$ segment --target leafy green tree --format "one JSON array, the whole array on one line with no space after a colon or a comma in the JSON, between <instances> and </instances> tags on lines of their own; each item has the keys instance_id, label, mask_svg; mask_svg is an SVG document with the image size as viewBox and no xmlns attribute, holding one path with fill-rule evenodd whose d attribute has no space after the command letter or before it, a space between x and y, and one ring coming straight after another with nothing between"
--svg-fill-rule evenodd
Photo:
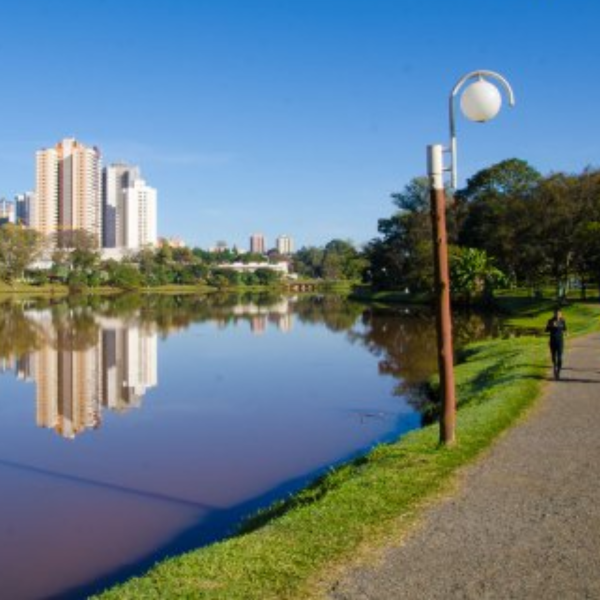
<instances>
[{"instance_id":1,"label":"leafy green tree","mask_svg":"<svg viewBox=\"0 0 600 600\"><path fill-rule=\"evenodd\" d=\"M463 248L454 246L451 250L450 257L450 283L454 297L461 297L468 305L478 296L490 301L494 290L506 285L507 279L503 273L495 266L493 261L484 250L472 248Z\"/></svg>"},{"instance_id":2,"label":"leafy green tree","mask_svg":"<svg viewBox=\"0 0 600 600\"><path fill-rule=\"evenodd\" d=\"M0 229L0 278L6 282L11 283L15 280L22 278L26 268L34 262L40 254L42 249L41 237L39 233L34 230L11 224L5 224Z\"/></svg>"},{"instance_id":3,"label":"leafy green tree","mask_svg":"<svg viewBox=\"0 0 600 600\"><path fill-rule=\"evenodd\" d=\"M262 263L267 262L267 258L263 254L257 253L248 252L243 254L238 255L236 259L241 262L245 264L256 263Z\"/></svg>"},{"instance_id":4,"label":"leafy green tree","mask_svg":"<svg viewBox=\"0 0 600 600\"><path fill-rule=\"evenodd\" d=\"M293 257L293 261L294 269L299 276L316 279L322 277L322 265L324 254L324 250L321 248L313 246L306 247L303 247L297 251Z\"/></svg>"},{"instance_id":5,"label":"leafy green tree","mask_svg":"<svg viewBox=\"0 0 600 600\"><path fill-rule=\"evenodd\" d=\"M524 252L524 247L530 244L536 244L538 234L535 230L535 225L530 219L535 194L543 178L539 172L520 159L509 159L480 171L467 181L467 186L455 193L460 213L458 243L462 246L482 249L495 258L500 269L514 278L523 278L531 274L532 261L539 259L539 254L535 248L527 248Z\"/></svg>"},{"instance_id":6,"label":"leafy green tree","mask_svg":"<svg viewBox=\"0 0 600 600\"><path fill-rule=\"evenodd\" d=\"M350 280L354 278L360 279L361 272L363 267L366 263L362 262L359 252L351 242L346 240L334 239L325 246L321 267L322 276L326 279L335 280Z\"/></svg>"},{"instance_id":7,"label":"leafy green tree","mask_svg":"<svg viewBox=\"0 0 600 600\"><path fill-rule=\"evenodd\" d=\"M281 277L280 273L272 269L264 267L266 268L259 268L254 271L254 275L259 285L266 285L264 286L272 285L280 281Z\"/></svg>"},{"instance_id":8,"label":"leafy green tree","mask_svg":"<svg viewBox=\"0 0 600 600\"><path fill-rule=\"evenodd\" d=\"M383 289L408 288L412 291L431 290L433 283L433 273L431 220L429 208L429 183L426 177L414 178L401 192L393 194L391 199L399 210L389 218L379 220L378 230L382 237L372 240L367 246L365 254L368 261L367 272L367 280L377 287Z\"/></svg>"},{"instance_id":9,"label":"leafy green tree","mask_svg":"<svg viewBox=\"0 0 600 600\"><path fill-rule=\"evenodd\" d=\"M143 283L143 278L139 269L135 265L124 263L118 263L112 271L110 281L111 284L121 289L130 290L136 289L141 287Z\"/></svg>"}]
</instances>

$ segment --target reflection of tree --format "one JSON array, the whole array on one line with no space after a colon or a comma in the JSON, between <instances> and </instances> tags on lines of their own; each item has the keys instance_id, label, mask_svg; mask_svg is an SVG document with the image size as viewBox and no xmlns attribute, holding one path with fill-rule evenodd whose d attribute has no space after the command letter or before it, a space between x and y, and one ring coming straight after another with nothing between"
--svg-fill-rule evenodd
<instances>
[{"instance_id":1,"label":"reflection of tree","mask_svg":"<svg viewBox=\"0 0 600 600\"><path fill-rule=\"evenodd\" d=\"M301 298L294 304L294 312L302 323L322 323L329 329L336 332L348 330L354 325L356 321L364 310L363 306L344 297L333 295L326 295L322 296L312 296Z\"/></svg>"},{"instance_id":2,"label":"reflection of tree","mask_svg":"<svg viewBox=\"0 0 600 600\"><path fill-rule=\"evenodd\" d=\"M96 346L98 343L100 328L95 319L94 314L91 309L79 310L70 309L65 313L65 305L60 305L53 310L52 315L53 326L56 332L56 345L58 349L69 351L82 351Z\"/></svg>"},{"instance_id":3,"label":"reflection of tree","mask_svg":"<svg viewBox=\"0 0 600 600\"><path fill-rule=\"evenodd\" d=\"M395 390L396 395L407 395L409 402L421 410L428 410L428 399L424 391L427 381L437 369L437 351L435 321L432 312L424 309L391 309L376 308L365 311L362 321L363 329L353 330L348 334L351 340L362 344L372 353L379 358L379 367L380 373L394 376L399 382ZM453 337L456 351L460 351L467 343L500 334L499 320L493 316L474 313L458 313L453 316Z\"/></svg>"},{"instance_id":4,"label":"reflection of tree","mask_svg":"<svg viewBox=\"0 0 600 600\"><path fill-rule=\"evenodd\" d=\"M0 358L20 357L39 348L41 343L41 334L39 326L25 315L22 304L13 302L9 301L0 302Z\"/></svg>"}]
</instances>

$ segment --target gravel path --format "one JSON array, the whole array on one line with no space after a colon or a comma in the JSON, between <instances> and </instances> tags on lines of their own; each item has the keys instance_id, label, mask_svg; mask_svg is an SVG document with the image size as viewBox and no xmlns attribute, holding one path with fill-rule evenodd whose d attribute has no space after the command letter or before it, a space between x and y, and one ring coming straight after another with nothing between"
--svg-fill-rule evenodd
<instances>
[{"instance_id":1,"label":"gravel path","mask_svg":"<svg viewBox=\"0 0 600 600\"><path fill-rule=\"evenodd\" d=\"M549 383L540 403L525 420L507 433L480 461L464 470L457 494L427 510L420 526L397 547L386 548L381 564L352 570L330 590L329 597L336 600L447 599L600 599L600 333L567 341L565 364L561 381Z\"/></svg>"}]
</instances>

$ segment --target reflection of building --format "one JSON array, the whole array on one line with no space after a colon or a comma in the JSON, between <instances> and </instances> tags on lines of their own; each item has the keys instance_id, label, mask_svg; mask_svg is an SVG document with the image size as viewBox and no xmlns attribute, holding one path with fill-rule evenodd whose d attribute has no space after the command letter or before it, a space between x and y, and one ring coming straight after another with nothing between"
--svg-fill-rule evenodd
<instances>
[{"instance_id":1,"label":"reflection of building","mask_svg":"<svg viewBox=\"0 0 600 600\"><path fill-rule=\"evenodd\" d=\"M11 358L0 358L0 373L4 373L6 372L13 371L15 368L15 361Z\"/></svg>"},{"instance_id":2,"label":"reflection of building","mask_svg":"<svg viewBox=\"0 0 600 600\"><path fill-rule=\"evenodd\" d=\"M232 314L237 318L242 317L249 317L251 330L254 334L261 334L265 332L267 327L267 323L274 325L280 331L285 333L291 331L293 324L293 314L289 298L283 298L280 302L266 306L262 306L255 304L238 304L231 309Z\"/></svg>"},{"instance_id":3,"label":"reflection of building","mask_svg":"<svg viewBox=\"0 0 600 600\"><path fill-rule=\"evenodd\" d=\"M148 389L157 385L157 333L149 333L138 328L121 328L105 328L102 333L102 341L104 366L103 375L103 406L111 409L122 410L132 407L140 407L141 400Z\"/></svg>"},{"instance_id":4,"label":"reflection of building","mask_svg":"<svg viewBox=\"0 0 600 600\"><path fill-rule=\"evenodd\" d=\"M250 320L250 324L251 330L253 334L258 335L263 334L266 330L267 320L267 316L259 314L257 315L253 315Z\"/></svg>"},{"instance_id":5,"label":"reflection of building","mask_svg":"<svg viewBox=\"0 0 600 600\"><path fill-rule=\"evenodd\" d=\"M37 425L43 427L54 428L62 437L72 438L86 429L98 427L100 423L100 357L98 345L85 350L57 349L51 346L46 346L35 353L34 366L34 376L37 386ZM59 340L59 349L62 344Z\"/></svg>"},{"instance_id":6,"label":"reflection of building","mask_svg":"<svg viewBox=\"0 0 600 600\"><path fill-rule=\"evenodd\" d=\"M157 385L157 334L135 325L129 325L119 320L93 321L96 328L87 336L85 344L78 345L74 339L72 323L66 322L56 328L50 312L36 312L34 317L40 330L43 343L40 349L18 359L16 365L17 375L25 379L32 379L36 384L37 422L39 427L54 428L62 437L73 438L87 429L96 428L101 424L101 408L121 410L140 406L142 398L148 389Z\"/></svg>"},{"instance_id":7,"label":"reflection of building","mask_svg":"<svg viewBox=\"0 0 600 600\"><path fill-rule=\"evenodd\" d=\"M26 355L21 357L16 360L16 373L18 378L27 381L33 381L33 376L31 360L31 355Z\"/></svg>"}]
</instances>

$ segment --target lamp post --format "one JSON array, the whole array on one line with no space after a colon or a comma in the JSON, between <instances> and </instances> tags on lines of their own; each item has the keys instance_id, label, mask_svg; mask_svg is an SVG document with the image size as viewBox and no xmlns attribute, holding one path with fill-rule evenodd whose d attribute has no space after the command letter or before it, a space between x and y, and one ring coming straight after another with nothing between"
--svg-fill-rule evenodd
<instances>
[{"instance_id":1,"label":"lamp post","mask_svg":"<svg viewBox=\"0 0 600 600\"><path fill-rule=\"evenodd\" d=\"M439 144L428 146L427 152L431 210L436 307L437 350L442 406L440 421L440 442L445 445L454 445L456 437L456 404L453 361L452 326L450 296L450 288L446 217L446 200L444 180L444 171L450 171L450 185L454 191L457 186L457 147L455 117L455 101L459 92L468 81L475 79L463 92L460 103L461 109L467 118L476 122L485 122L495 117L501 108L502 99L497 87L488 81L486 77L498 81L505 90L510 105L514 106L515 101L513 92L508 82L500 75L492 71L480 70L468 73L457 82L451 93L449 101L450 131L450 147L446 150L450 155L450 167L445 169L443 160L444 148Z\"/></svg>"}]
</instances>

